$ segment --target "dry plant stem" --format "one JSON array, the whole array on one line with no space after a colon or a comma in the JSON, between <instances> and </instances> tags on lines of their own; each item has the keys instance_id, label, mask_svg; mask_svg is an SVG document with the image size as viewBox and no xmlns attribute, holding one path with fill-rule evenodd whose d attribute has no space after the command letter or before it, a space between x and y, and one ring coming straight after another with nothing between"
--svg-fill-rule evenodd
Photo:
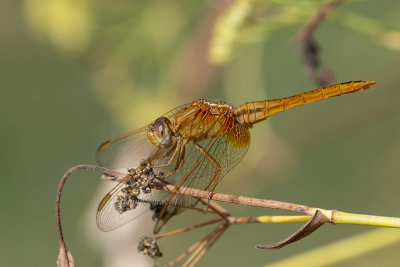
<instances>
[{"instance_id":1,"label":"dry plant stem","mask_svg":"<svg viewBox=\"0 0 400 267\"><path fill-rule=\"evenodd\" d=\"M206 246L206 247L203 248L193 260L191 264L188 266L195 266L197 263L212 246L224 232L228 229L229 225L227 224L222 224L215 236L213 236L211 240L210 239Z\"/></svg>"},{"instance_id":2,"label":"dry plant stem","mask_svg":"<svg viewBox=\"0 0 400 267\"><path fill-rule=\"evenodd\" d=\"M210 236L208 236L208 238L202 241L192 255L186 261L182 266L185 267L189 266L196 257L204 247L209 241L208 239L212 237ZM218 232L213 233L215 234Z\"/></svg>"},{"instance_id":3,"label":"dry plant stem","mask_svg":"<svg viewBox=\"0 0 400 267\"><path fill-rule=\"evenodd\" d=\"M215 239L215 238L218 239L220 230L221 231L225 229L223 228L227 228L228 225L224 223L219 225L203 239L199 245L196 250L183 265L184 267L189 266L190 263L192 267L193 261L195 261L194 264L197 257L208 243ZM197 262L199 260L198 258Z\"/></svg>"},{"instance_id":4,"label":"dry plant stem","mask_svg":"<svg viewBox=\"0 0 400 267\"><path fill-rule=\"evenodd\" d=\"M311 217L309 216L270 216L248 217L233 217L231 216L226 218L227 222L219 225L220 231L215 235L214 235L212 240L208 241L207 246L199 251L197 257L192 260L194 261L198 261L217 240L222 233L227 230L230 225L235 224L260 223L271 223L294 222L298 223L301 222L308 222ZM203 223L191 226L166 233L157 236L156 239L159 239L186 232L200 228L214 223L221 222L224 218L219 218L217 219L211 220ZM171 266L181 260L191 252L203 242L201 240L189 249L178 257L172 262L170 262L168 266ZM222 225L225 225L222 230ZM273 218L277 217L277 219Z\"/></svg>"},{"instance_id":5,"label":"dry plant stem","mask_svg":"<svg viewBox=\"0 0 400 267\"><path fill-rule=\"evenodd\" d=\"M315 231L326 222L334 223L347 223L393 227L400 227L400 220L396 218L377 216L363 215L341 212L334 210L326 210L291 203L227 195L225 194L214 193L211 198L215 200L238 204L286 210L312 215L312 217L308 216L270 216L248 217L241 217L237 218L230 216L226 217L226 222L221 224L213 231L169 264L170 267L178 262L195 250L183 266L194 266L230 225L259 222L263 223L278 222L308 222L298 230L287 238L279 242L268 245L257 245L256 247L260 249L279 249L291 243L301 240ZM152 183L153 188L206 199L202 203L210 198L210 192L199 190L156 183ZM203 226L199 225L196 228Z\"/></svg>"},{"instance_id":6,"label":"dry plant stem","mask_svg":"<svg viewBox=\"0 0 400 267\"><path fill-rule=\"evenodd\" d=\"M203 240L200 240L191 246L191 247L181 254L176 258L172 261L171 261L165 266L172 266L179 262L180 261L188 255L195 249L197 248L202 241Z\"/></svg>"},{"instance_id":7,"label":"dry plant stem","mask_svg":"<svg viewBox=\"0 0 400 267\"><path fill-rule=\"evenodd\" d=\"M220 222L224 219L220 218L219 218L212 220L195 225L183 228L173 231L162 234L159 235L155 237L155 239L159 239L182 233L194 230L199 228L202 227L219 222Z\"/></svg>"},{"instance_id":8,"label":"dry plant stem","mask_svg":"<svg viewBox=\"0 0 400 267\"><path fill-rule=\"evenodd\" d=\"M60 254L65 260L66 262L66 266L73 264L70 260L66 246L63 236L61 222L60 208L61 194L63 188L66 181L71 174L76 171L85 169L103 173L109 176L114 176L119 175L119 173L111 171L111 170L97 166L93 165L77 165L68 170L64 175L61 180L58 187L56 201L56 210L57 226L59 238Z\"/></svg>"},{"instance_id":9,"label":"dry plant stem","mask_svg":"<svg viewBox=\"0 0 400 267\"><path fill-rule=\"evenodd\" d=\"M170 266L174 265L193 252L183 266L194 266L230 225L259 222L262 223L302 222L307 221L309 222L288 238L280 242L270 245L261 245L260 248L269 249L279 248L286 245L301 239L313 232L326 222L334 223L346 223L400 228L400 218L395 218L347 213L334 210L327 210L296 204L285 202L229 195L228 194L212 193L196 189L187 188L153 181L150 185L153 189L161 190L194 197L211 209L193 208L193 210L213 214L219 216L217 219L164 234L157 237L157 239L193 230L217 222L221 222L218 226L205 237L193 245L187 250L167 265ZM67 179L73 172L85 169L103 173L105 179L115 181L123 181L127 174L112 171L108 169L93 165L79 165L72 168L65 173L60 182L57 193L56 206L56 213L60 247L60 252L58 260L59 266L74 266L72 255L67 250L64 240L61 225L60 207L61 195L62 190ZM274 216L242 217L236 218L231 216L229 212L214 201L219 201L243 205L285 210L309 215L313 217L305 216Z\"/></svg>"},{"instance_id":10,"label":"dry plant stem","mask_svg":"<svg viewBox=\"0 0 400 267\"><path fill-rule=\"evenodd\" d=\"M245 197L218 193L212 193L212 200L250 206L252 206L268 208L284 210L305 214L312 216L317 208L310 207L303 205L296 204L285 202ZM201 198L201 203L208 203L210 196L210 192L196 189L182 187L178 187L171 184L167 184L158 182L152 182L151 186L155 189L170 192L176 193L184 195L189 195L197 198ZM210 202L209 207L222 217L226 217L230 215L225 209L218 205L214 202ZM122 181L125 175L120 173L112 172L111 178L106 179L118 182Z\"/></svg>"},{"instance_id":11,"label":"dry plant stem","mask_svg":"<svg viewBox=\"0 0 400 267\"><path fill-rule=\"evenodd\" d=\"M336 0L326 4L322 7L314 18L312 18L310 22L303 28L292 38L291 43L293 45L299 42L301 42L308 36L312 35L314 32L318 27L324 20L328 14L332 12L333 9L343 2L345 1L343 0Z\"/></svg>"},{"instance_id":12,"label":"dry plant stem","mask_svg":"<svg viewBox=\"0 0 400 267\"><path fill-rule=\"evenodd\" d=\"M230 216L225 219L230 223L228 224L237 224L260 223L304 223L308 222L311 216L269 216L247 217L234 217ZM155 239L159 239L171 236L182 233L188 232L208 225L223 221L223 218L219 218L212 220L208 221L195 225L193 225L165 233L156 236Z\"/></svg>"},{"instance_id":13,"label":"dry plant stem","mask_svg":"<svg viewBox=\"0 0 400 267\"><path fill-rule=\"evenodd\" d=\"M312 216L318 211L322 213L329 221L331 223L368 225L386 227L400 228L400 219L393 217L375 216L349 213L333 210L328 210L291 203L272 200L260 199L217 193L212 194L212 200L235 204L259 207L291 211ZM189 195L195 197L207 199L209 198L209 192L196 189L181 187L177 188L172 185L167 185L153 182L153 188L169 192L173 192L184 195Z\"/></svg>"},{"instance_id":14,"label":"dry plant stem","mask_svg":"<svg viewBox=\"0 0 400 267\"><path fill-rule=\"evenodd\" d=\"M261 249L274 249L279 248L303 238L314 231L312 228L310 231L304 231L303 228L306 228L308 224L313 223L309 216L271 216L248 217L240 217L236 218L230 215L226 220L204 238L195 244L190 248L168 264L167 266L173 266L192 252L194 253L186 261L183 266L195 266L210 248L229 227L234 224L258 223L275 222L306 222L308 223L304 226L293 235L283 241L270 245L258 245L257 247ZM193 226L194 229L222 220L222 218ZM191 227L181 229L173 232L167 233L164 237L184 232ZM314 214L314 217L319 213L324 221L328 219L319 211ZM273 217L280 217L276 220L270 219ZM319 226L323 225L322 221ZM265 218L269 217L269 219Z\"/></svg>"},{"instance_id":15,"label":"dry plant stem","mask_svg":"<svg viewBox=\"0 0 400 267\"><path fill-rule=\"evenodd\" d=\"M276 209L291 211L295 212L309 215L313 215L316 209L316 208L306 206L292 203L278 201L253 198L217 193L212 194L212 200L250 206L269 208ZM208 199L210 193L206 191L182 187L178 188L172 185L167 185L159 183L154 183L152 184L155 189L171 192L175 192L179 194L188 195L195 197Z\"/></svg>"},{"instance_id":16,"label":"dry plant stem","mask_svg":"<svg viewBox=\"0 0 400 267\"><path fill-rule=\"evenodd\" d=\"M166 266L172 266L179 262L180 261L188 255L202 244L205 240L209 238L209 236L213 234L218 228L219 226L210 233L202 239L197 242L194 244L184 252L181 254L176 258L172 261L167 264Z\"/></svg>"}]
</instances>

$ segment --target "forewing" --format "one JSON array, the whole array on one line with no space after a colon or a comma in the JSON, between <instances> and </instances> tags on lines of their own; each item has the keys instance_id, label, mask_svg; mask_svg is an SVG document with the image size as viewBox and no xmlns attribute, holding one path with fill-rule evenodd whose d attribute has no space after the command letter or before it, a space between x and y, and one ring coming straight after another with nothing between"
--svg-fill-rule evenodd
<instances>
[{"instance_id":1,"label":"forewing","mask_svg":"<svg viewBox=\"0 0 400 267\"><path fill-rule=\"evenodd\" d=\"M147 135L149 128L149 124L148 126L135 130L105 142L98 148L97 155L97 160L100 165L111 169L136 168L142 160L146 159L155 151L156 147L150 140ZM182 105L162 115L173 121L177 113L179 113L186 105Z\"/></svg>"},{"instance_id":2,"label":"forewing","mask_svg":"<svg viewBox=\"0 0 400 267\"><path fill-rule=\"evenodd\" d=\"M101 166L113 169L132 168L136 168L143 159L145 159L153 152L156 147L150 140L147 135L148 130L148 126L142 128L112 139L104 143L98 148L97 155L97 161Z\"/></svg>"},{"instance_id":3,"label":"forewing","mask_svg":"<svg viewBox=\"0 0 400 267\"><path fill-rule=\"evenodd\" d=\"M147 126L112 139L102 144L97 151L97 160L101 166L113 169L120 169L135 168L139 166L140 162L146 159L154 157L160 157L159 162L168 162L171 155L170 150L157 148L150 140L147 134L150 126ZM99 204L96 216L97 225L103 231L110 231L123 225L135 219L150 209L150 203L157 204L162 203L166 196L160 195L160 191L154 190L147 194L143 192L139 195L139 201L136 208L120 213L116 207L118 200L118 196L124 194L120 191L126 186L127 179L119 183L108 193ZM186 105L182 105L163 115L173 121L176 114L183 109Z\"/></svg>"}]
</instances>

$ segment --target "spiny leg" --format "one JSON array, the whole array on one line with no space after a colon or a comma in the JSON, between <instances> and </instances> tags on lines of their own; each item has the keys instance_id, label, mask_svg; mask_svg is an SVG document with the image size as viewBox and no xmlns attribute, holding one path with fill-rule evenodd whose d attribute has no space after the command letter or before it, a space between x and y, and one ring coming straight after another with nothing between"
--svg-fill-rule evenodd
<instances>
[{"instance_id":1,"label":"spiny leg","mask_svg":"<svg viewBox=\"0 0 400 267\"><path fill-rule=\"evenodd\" d=\"M174 151L171 157L167 163L166 164L156 165L158 166L153 166L153 168L160 168L170 166L174 161L176 157L179 153L181 147L179 143L179 139L177 143L176 143ZM157 157L154 158L157 159Z\"/></svg>"},{"instance_id":2,"label":"spiny leg","mask_svg":"<svg viewBox=\"0 0 400 267\"><path fill-rule=\"evenodd\" d=\"M188 141L186 140L185 140L181 142L178 142L177 146L179 146L179 151L177 161L175 167L170 171L169 171L162 176L165 178L173 174L179 169L183 166L184 162L185 151L185 147ZM165 166L168 166L172 164L172 162L169 164ZM164 167L163 165L162 167ZM174 153L175 155L175 152Z\"/></svg>"},{"instance_id":3,"label":"spiny leg","mask_svg":"<svg viewBox=\"0 0 400 267\"><path fill-rule=\"evenodd\" d=\"M159 175L163 178L159 177L158 180L165 183L165 180L164 179L176 172L176 171L182 167L184 162L185 146L186 145L188 141L186 140L181 141L181 139L178 139L177 143L172 156L166 164L156 165L158 166L153 166L153 168L161 168L170 166L175 160L177 157L177 162L174 168L170 171L161 175ZM166 184L170 184L168 183L166 183Z\"/></svg>"}]
</instances>

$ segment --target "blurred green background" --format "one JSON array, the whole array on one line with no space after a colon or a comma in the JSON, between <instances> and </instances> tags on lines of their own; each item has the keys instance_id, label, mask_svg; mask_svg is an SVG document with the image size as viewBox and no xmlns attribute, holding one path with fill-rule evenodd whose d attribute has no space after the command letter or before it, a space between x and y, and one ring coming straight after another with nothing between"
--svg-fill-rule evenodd
<instances>
[{"instance_id":1,"label":"blurred green background","mask_svg":"<svg viewBox=\"0 0 400 267\"><path fill-rule=\"evenodd\" d=\"M325 1L238 1L235 12L227 13L232 1L150 1L32 0L18 1L4 0L0 12L0 55L2 171L0 194L2 208L0 248L0 266L54 266L58 252L54 209L57 185L62 175L71 167L78 164L95 164L95 149L105 140L146 124L174 107L197 98L220 99L237 105L250 101L288 96L319 87L305 76L299 46L290 46L290 40L313 16ZM400 1L369 0L365 1L345 1L318 29L315 38L321 49L321 60L334 74L334 83L355 80L377 80L377 85L368 91L327 100L294 109L271 118L251 129L252 143L246 157L217 187L218 192L273 199L350 212L391 216L399 216L400 168L400 75ZM275 262L371 229L367 227L346 225L327 225L309 237L278 251L261 251L254 249L254 245L276 242L294 232L300 225L251 225L232 226L200 262L198 266L259 266ZM101 183L99 175L82 171L67 182L62 201L63 220L66 242L79 266L101 266L103 251L90 240L87 228L95 227L95 209L90 209L90 204L100 200L94 194ZM395 266L398 261L399 243L341 263L336 266ZM160 241L160 246L165 255L160 264L172 259L205 234L210 228ZM209 219L205 216L186 213L171 221L166 231ZM272 210L227 206L234 215L243 216L283 214ZM214 34L216 20L220 23ZM215 49L210 57L210 45Z\"/></svg>"}]
</instances>

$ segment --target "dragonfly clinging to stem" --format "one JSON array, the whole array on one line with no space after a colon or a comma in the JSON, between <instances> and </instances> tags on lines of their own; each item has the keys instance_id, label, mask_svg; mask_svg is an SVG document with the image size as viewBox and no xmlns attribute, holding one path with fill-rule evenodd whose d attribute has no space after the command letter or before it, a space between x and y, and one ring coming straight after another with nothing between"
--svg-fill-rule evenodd
<instances>
[{"instance_id":1,"label":"dragonfly clinging to stem","mask_svg":"<svg viewBox=\"0 0 400 267\"><path fill-rule=\"evenodd\" d=\"M133 168L133 173L139 176L145 175L147 179L159 179L159 181L181 187L194 188L210 192L210 198L220 180L244 157L249 146L250 140L249 128L275 114L299 106L331 97L365 90L374 85L376 81L352 81L321 88L284 98L246 103L236 108L222 101L196 100L189 104L178 107L158 118L152 123L144 127L103 143L98 150L98 160L102 166L114 169ZM110 231L134 219L151 208L156 210L158 214L154 229L155 233L159 232L162 226L174 215L189 207L196 205L198 199L176 193L170 193L139 187L131 174L125 179L119 182L103 199L100 203L97 212L97 224L102 231Z\"/></svg>"}]
</instances>

